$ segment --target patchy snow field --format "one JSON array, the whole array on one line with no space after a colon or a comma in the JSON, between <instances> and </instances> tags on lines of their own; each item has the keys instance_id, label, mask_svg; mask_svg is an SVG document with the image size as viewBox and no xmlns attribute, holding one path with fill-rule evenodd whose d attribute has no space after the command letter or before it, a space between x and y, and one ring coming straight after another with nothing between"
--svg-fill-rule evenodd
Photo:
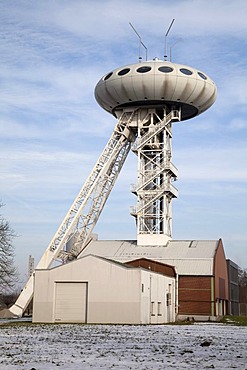
<instances>
[{"instance_id":1,"label":"patchy snow field","mask_svg":"<svg viewBox=\"0 0 247 370\"><path fill-rule=\"evenodd\" d=\"M55 325L33 324L8 326L0 324L0 369L35 370L71 369L75 370L100 369L135 369L139 370L150 369L239 369L243 370L247 369L247 327L241 327L219 324L170 325L149 326L109 325L79 325L59 324Z\"/></svg>"}]
</instances>

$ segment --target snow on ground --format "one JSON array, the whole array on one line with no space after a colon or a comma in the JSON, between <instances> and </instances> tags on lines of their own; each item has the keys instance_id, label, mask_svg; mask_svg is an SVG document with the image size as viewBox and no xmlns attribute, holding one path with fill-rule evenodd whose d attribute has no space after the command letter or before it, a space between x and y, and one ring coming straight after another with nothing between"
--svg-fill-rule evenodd
<instances>
[{"instance_id":1,"label":"snow on ground","mask_svg":"<svg viewBox=\"0 0 247 370\"><path fill-rule=\"evenodd\" d=\"M236 369L247 370L247 327L242 327L218 324L170 325L148 326L111 325L41 324L30 324L25 325L0 326L0 370L33 370L43 370L64 369L83 370L114 369L118 370L133 369L143 370L148 369Z\"/></svg>"}]
</instances>

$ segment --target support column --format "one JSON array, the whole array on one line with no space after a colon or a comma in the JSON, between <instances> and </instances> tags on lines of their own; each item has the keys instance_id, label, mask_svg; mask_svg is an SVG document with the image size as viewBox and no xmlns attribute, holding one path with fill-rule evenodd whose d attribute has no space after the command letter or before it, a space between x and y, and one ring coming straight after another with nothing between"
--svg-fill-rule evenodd
<instances>
[{"instance_id":1,"label":"support column","mask_svg":"<svg viewBox=\"0 0 247 370\"><path fill-rule=\"evenodd\" d=\"M134 191L137 196L137 206L133 214L137 220L137 245L165 245L172 237L172 199L178 197L178 190L171 184L177 177L178 171L171 161L172 155L172 122L180 120L180 112L176 110L168 110L168 108L148 108L139 110L137 140L131 149L138 155L138 177L136 189Z\"/></svg>"}]
</instances>

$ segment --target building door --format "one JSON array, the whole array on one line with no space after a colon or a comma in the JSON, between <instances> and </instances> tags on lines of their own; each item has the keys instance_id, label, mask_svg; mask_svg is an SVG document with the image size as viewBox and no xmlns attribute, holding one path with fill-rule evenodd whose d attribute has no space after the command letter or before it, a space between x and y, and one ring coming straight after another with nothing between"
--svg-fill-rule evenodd
<instances>
[{"instance_id":1,"label":"building door","mask_svg":"<svg viewBox=\"0 0 247 370\"><path fill-rule=\"evenodd\" d=\"M173 321L172 314L172 293L171 284L169 284L168 287L168 292L166 296L167 313L167 321L168 323Z\"/></svg>"},{"instance_id":2,"label":"building door","mask_svg":"<svg viewBox=\"0 0 247 370\"><path fill-rule=\"evenodd\" d=\"M56 282L55 291L55 303L54 322L75 322L86 323L87 319L87 283L77 282Z\"/></svg>"}]
</instances>

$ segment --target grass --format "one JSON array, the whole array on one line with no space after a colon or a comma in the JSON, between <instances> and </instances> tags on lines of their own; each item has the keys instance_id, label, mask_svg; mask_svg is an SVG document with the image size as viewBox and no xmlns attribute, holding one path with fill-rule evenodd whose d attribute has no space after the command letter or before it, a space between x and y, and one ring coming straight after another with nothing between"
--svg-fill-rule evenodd
<instances>
[{"instance_id":1,"label":"grass","mask_svg":"<svg viewBox=\"0 0 247 370\"><path fill-rule=\"evenodd\" d=\"M223 316L223 317L218 323L223 323L226 324L238 326L247 326L247 316ZM41 325L43 326L56 325L60 326L60 323L32 323L30 320L26 321L11 321L6 320L6 322L1 322L0 324L0 328L6 326L18 326L16 325L23 326L33 326L37 325L37 326ZM188 321L184 320L186 321L178 321L165 324L166 325L192 325L197 322ZM84 324L70 324L73 325L86 325ZM217 324L217 323L217 322L214 323ZM94 324L89 324L92 325Z\"/></svg>"},{"instance_id":2,"label":"grass","mask_svg":"<svg viewBox=\"0 0 247 370\"><path fill-rule=\"evenodd\" d=\"M247 316L225 316L219 321L222 323L234 325L241 326L247 326Z\"/></svg>"}]
</instances>

